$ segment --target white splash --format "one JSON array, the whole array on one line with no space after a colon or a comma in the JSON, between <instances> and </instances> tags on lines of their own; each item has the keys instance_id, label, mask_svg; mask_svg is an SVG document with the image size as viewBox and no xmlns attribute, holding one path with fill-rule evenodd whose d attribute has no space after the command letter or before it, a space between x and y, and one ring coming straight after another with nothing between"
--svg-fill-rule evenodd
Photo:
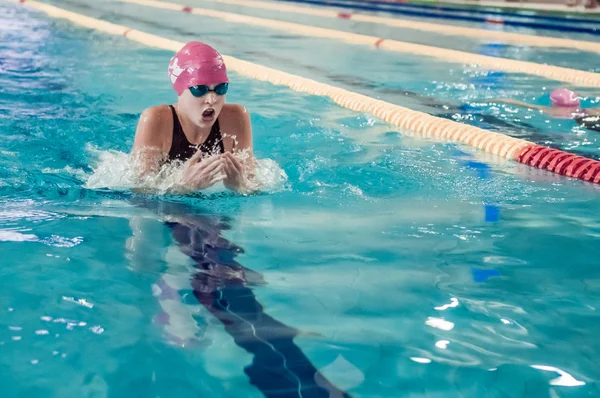
<instances>
[{"instance_id":1,"label":"white splash","mask_svg":"<svg viewBox=\"0 0 600 398\"><path fill-rule=\"evenodd\" d=\"M83 306L87 308L93 308L94 304L89 302L85 299L75 299L74 297L70 297L64 296L61 298L65 301L70 302Z\"/></svg>"},{"instance_id":2,"label":"white splash","mask_svg":"<svg viewBox=\"0 0 600 398\"><path fill-rule=\"evenodd\" d=\"M532 368L545 371L552 371L558 373L560 376L557 378L550 381L550 385L570 387L579 386L585 385L586 383L575 379L575 378L566 372L562 370L555 367L543 365L531 365Z\"/></svg>"},{"instance_id":3,"label":"white splash","mask_svg":"<svg viewBox=\"0 0 600 398\"><path fill-rule=\"evenodd\" d=\"M76 168L74 168L70 166L65 166L64 168L60 169L45 168L41 170L42 173L47 174L52 174L69 175L73 176L77 178L82 178L82 179L86 177L86 174L84 170Z\"/></svg>"},{"instance_id":4,"label":"white splash","mask_svg":"<svg viewBox=\"0 0 600 398\"><path fill-rule=\"evenodd\" d=\"M418 357L411 357L410 359L415 362L423 364L428 364L432 362L431 359Z\"/></svg>"},{"instance_id":5,"label":"white splash","mask_svg":"<svg viewBox=\"0 0 600 398\"><path fill-rule=\"evenodd\" d=\"M7 230L0 230L0 241L5 241L22 242L26 241L33 242L40 240L36 235L30 234L23 234L18 232Z\"/></svg>"},{"instance_id":6,"label":"white splash","mask_svg":"<svg viewBox=\"0 0 600 398\"><path fill-rule=\"evenodd\" d=\"M453 308L458 306L459 304L458 299L454 298L451 298L451 302L450 304L446 304L442 306L434 307L435 310L443 311L449 308Z\"/></svg>"},{"instance_id":7,"label":"white splash","mask_svg":"<svg viewBox=\"0 0 600 398\"><path fill-rule=\"evenodd\" d=\"M446 349L448 345L450 342L447 340L439 340L441 341L437 341L435 344L436 347L442 349Z\"/></svg>"},{"instance_id":8,"label":"white splash","mask_svg":"<svg viewBox=\"0 0 600 398\"><path fill-rule=\"evenodd\" d=\"M47 238L41 239L37 236L33 234L23 234L19 232L8 230L0 230L0 241L25 242L40 242L48 246L63 247L73 247L79 244L84 240L80 237L71 238L67 238L55 235ZM50 254L47 254L48 257L54 257L59 258L59 256L54 256Z\"/></svg>"},{"instance_id":9,"label":"white splash","mask_svg":"<svg viewBox=\"0 0 600 398\"><path fill-rule=\"evenodd\" d=\"M139 178L137 171L142 155L136 157L122 152L112 150L102 151L89 146L87 150L95 161L91 165L95 171L87 179L85 187L91 189L101 189L124 190L135 189L163 194L168 193L180 183L184 170L182 162L175 162L164 164L158 172ZM259 190L269 192L275 192L283 189L287 180L287 175L276 162L270 159L256 159L255 174L251 181L256 184ZM203 192L212 193L226 191L225 185L218 183Z\"/></svg>"},{"instance_id":10,"label":"white splash","mask_svg":"<svg viewBox=\"0 0 600 398\"><path fill-rule=\"evenodd\" d=\"M91 331L96 334L102 334L104 332L104 328L100 327L102 326L97 325L90 328Z\"/></svg>"},{"instance_id":11,"label":"white splash","mask_svg":"<svg viewBox=\"0 0 600 398\"><path fill-rule=\"evenodd\" d=\"M424 323L429 326L440 329L440 330L449 331L453 329L455 325L454 323L438 318L428 317L427 321Z\"/></svg>"},{"instance_id":12,"label":"white splash","mask_svg":"<svg viewBox=\"0 0 600 398\"><path fill-rule=\"evenodd\" d=\"M81 237L67 238L56 235L52 235L52 236L43 240L42 243L43 243L49 246L62 247L68 247L68 248L76 246L83 242L83 238ZM59 258L59 256L54 256L55 258Z\"/></svg>"}]
</instances>

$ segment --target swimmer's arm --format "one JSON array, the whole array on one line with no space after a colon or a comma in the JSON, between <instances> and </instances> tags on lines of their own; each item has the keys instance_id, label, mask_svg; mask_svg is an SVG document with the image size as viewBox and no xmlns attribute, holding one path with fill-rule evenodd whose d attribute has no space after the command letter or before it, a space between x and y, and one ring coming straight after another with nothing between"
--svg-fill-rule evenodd
<instances>
[{"instance_id":1,"label":"swimmer's arm","mask_svg":"<svg viewBox=\"0 0 600 398\"><path fill-rule=\"evenodd\" d=\"M164 110L159 107L152 107L147 109L141 114L137 127L131 154L133 158L135 171L138 178L142 178L151 175L157 174L160 170L162 164L166 158L168 153L164 136L164 131L169 129L169 118L164 115Z\"/></svg>"},{"instance_id":2,"label":"swimmer's arm","mask_svg":"<svg viewBox=\"0 0 600 398\"><path fill-rule=\"evenodd\" d=\"M239 136L236 151L240 151L246 153L247 156L244 159L244 163L248 179L249 179L251 183L254 178L256 169L256 160L253 154L253 149L252 128L250 114L244 107L243 110L240 110L241 114L240 118L243 124L242 130L242 134ZM246 190L252 190L249 185Z\"/></svg>"},{"instance_id":3,"label":"swimmer's arm","mask_svg":"<svg viewBox=\"0 0 600 398\"><path fill-rule=\"evenodd\" d=\"M227 120L223 126L223 130L230 133L232 153L244 153L243 162L246 173L247 183L241 190L245 192L251 192L259 189L253 181L255 173L256 161L253 155L253 149L252 128L250 115L247 109L241 105L230 105L226 112L230 114L223 120Z\"/></svg>"},{"instance_id":4,"label":"swimmer's arm","mask_svg":"<svg viewBox=\"0 0 600 398\"><path fill-rule=\"evenodd\" d=\"M550 108L543 106L531 104L525 102L509 99L497 98L495 98L490 100L484 101L487 103L502 103L504 104L517 106L526 108L539 110L544 111L546 111Z\"/></svg>"},{"instance_id":5,"label":"swimmer's arm","mask_svg":"<svg viewBox=\"0 0 600 398\"><path fill-rule=\"evenodd\" d=\"M141 114L136 131L133 147L131 151L131 155L133 162L134 172L139 182L146 177L158 177L162 166L167 159L168 155L168 148L171 143L165 136L165 132L170 133L172 126L172 118L170 114L170 108L166 106L155 106L147 109ZM175 181L167 190L167 192L177 194L187 194L195 191L195 189ZM140 193L153 192L154 187L148 188L142 188L138 187L133 190ZM151 184L153 186L159 182L155 180Z\"/></svg>"}]
</instances>

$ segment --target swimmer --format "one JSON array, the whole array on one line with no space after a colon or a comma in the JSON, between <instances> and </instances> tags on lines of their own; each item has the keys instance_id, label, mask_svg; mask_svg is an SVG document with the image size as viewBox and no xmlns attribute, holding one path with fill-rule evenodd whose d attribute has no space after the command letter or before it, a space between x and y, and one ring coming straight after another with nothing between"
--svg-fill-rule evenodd
<instances>
[{"instance_id":1,"label":"swimmer","mask_svg":"<svg viewBox=\"0 0 600 398\"><path fill-rule=\"evenodd\" d=\"M168 73L172 85L178 96L178 102L173 105L159 105L148 108L141 114L136 131L132 152L136 157L136 172L139 177L158 174L165 163L179 162L183 163L183 175L174 190L181 194L206 189L221 181L228 189L239 192L246 192L250 190L254 164L252 154L252 132L250 116L244 106L236 104L224 104L229 82L225 63L221 55L209 45L198 42L189 42L171 58Z\"/></svg>"},{"instance_id":2,"label":"swimmer","mask_svg":"<svg viewBox=\"0 0 600 398\"><path fill-rule=\"evenodd\" d=\"M579 97L576 93L570 90L564 88L552 91L550 95L552 106L545 106L535 105L515 100L498 98L486 101L488 103L501 103L539 110L552 117L563 119L572 119L584 127L591 130L600 131L600 108L581 108Z\"/></svg>"}]
</instances>

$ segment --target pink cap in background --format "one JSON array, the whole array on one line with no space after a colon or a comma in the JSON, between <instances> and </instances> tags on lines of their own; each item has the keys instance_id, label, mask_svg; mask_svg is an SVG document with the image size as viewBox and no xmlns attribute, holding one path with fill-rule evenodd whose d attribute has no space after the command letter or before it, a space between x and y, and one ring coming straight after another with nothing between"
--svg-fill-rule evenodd
<instances>
[{"instance_id":1,"label":"pink cap in background","mask_svg":"<svg viewBox=\"0 0 600 398\"><path fill-rule=\"evenodd\" d=\"M551 92L550 97L553 106L558 107L564 107L575 108L580 106L580 101L577 93L574 92L565 88L561 88L563 89L558 89Z\"/></svg>"}]
</instances>

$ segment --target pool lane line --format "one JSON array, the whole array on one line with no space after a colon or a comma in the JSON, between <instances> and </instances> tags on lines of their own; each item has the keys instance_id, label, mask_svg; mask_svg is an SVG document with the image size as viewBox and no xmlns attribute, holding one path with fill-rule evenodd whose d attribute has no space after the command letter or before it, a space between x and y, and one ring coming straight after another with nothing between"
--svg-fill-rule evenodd
<instances>
[{"instance_id":1,"label":"pool lane line","mask_svg":"<svg viewBox=\"0 0 600 398\"><path fill-rule=\"evenodd\" d=\"M239 74L256 80L269 82L273 84L286 86L295 91L329 98L338 105L357 112L369 113L400 129L406 130L404 134L463 143L490 153L544 170L598 184L600 180L600 161L578 156L559 150L552 149L523 140L423 113L336 87L229 56L222 55L229 69ZM86 16L33 0L25 0L26 5L44 12L50 16L66 19L78 25L119 36L123 36L126 31L126 38L151 47L176 52L182 48L184 43ZM21 0L6 0L16 2Z\"/></svg>"},{"instance_id":2,"label":"pool lane line","mask_svg":"<svg viewBox=\"0 0 600 398\"><path fill-rule=\"evenodd\" d=\"M481 9L475 8L470 5L461 6L460 4L447 2L443 5L430 3L420 3L409 1L389 1L369 0L365 1L349 0L323 0L326 2L338 2L350 5L358 3L363 4L369 4L373 7L378 6L385 8L407 8L442 11L474 14L478 14L486 16L491 15L504 16L514 18L525 18L535 20L542 20L560 22L574 22L594 24L600 23L596 17L600 15L575 13L563 14L560 16L546 14L546 10L522 9L515 9L515 11L503 11L497 7L489 6L480 6L486 9ZM587 17L582 15L590 15Z\"/></svg>"},{"instance_id":3,"label":"pool lane line","mask_svg":"<svg viewBox=\"0 0 600 398\"><path fill-rule=\"evenodd\" d=\"M180 4L155 0L119 0L123 2L161 9L181 12L185 8L190 10L185 12L196 15L220 19L228 22L262 27L310 37L318 37L390 51L414 54L420 56L432 57L443 61L477 67L489 70L497 70L534 75L583 87L593 87L600 88L600 74L596 73L560 67L470 53L442 48L347 32L281 21L267 19L232 13L199 8L193 8Z\"/></svg>"},{"instance_id":4,"label":"pool lane line","mask_svg":"<svg viewBox=\"0 0 600 398\"><path fill-rule=\"evenodd\" d=\"M383 17L379 16L337 11L332 9L318 9L272 2L249 0L204 0L208 2L237 5L267 10L277 11L283 13L295 13L327 18L343 19L389 26L437 33L442 35L468 37L479 40L486 39L521 45L544 47L567 48L600 53L600 42L594 42L514 33L448 25ZM503 21L489 19L489 23L503 23ZM352 8L352 6L341 6L340 7Z\"/></svg>"},{"instance_id":5,"label":"pool lane line","mask_svg":"<svg viewBox=\"0 0 600 398\"><path fill-rule=\"evenodd\" d=\"M443 8L412 9L403 7L399 8L374 6L363 3L359 4L353 3L346 3L338 1L318 0L277 0L283 2L301 3L311 5L343 7L358 10L373 12L382 12L417 17L422 17L447 20L452 20L482 23L496 23L500 21L507 26L514 26L565 32L582 33L594 35L600 35L600 28L594 27L583 27L579 25L580 23L595 24L593 19L581 21L573 19L566 20L562 18L557 18L571 25L557 25L549 23L539 22L529 22L521 20L501 19L499 17L464 15L456 15L451 13L442 13ZM525 19L529 18L535 20L532 16L512 15L510 16ZM486 14L494 15L493 11L485 13Z\"/></svg>"}]
</instances>

